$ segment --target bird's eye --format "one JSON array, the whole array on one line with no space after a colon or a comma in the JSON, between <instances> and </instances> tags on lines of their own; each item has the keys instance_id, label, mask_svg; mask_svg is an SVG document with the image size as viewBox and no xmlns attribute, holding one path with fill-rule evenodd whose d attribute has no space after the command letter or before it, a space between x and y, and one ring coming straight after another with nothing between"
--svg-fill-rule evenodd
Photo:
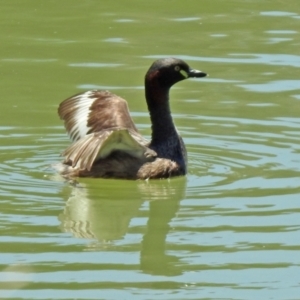
<instances>
[{"instance_id":1,"label":"bird's eye","mask_svg":"<svg viewBox=\"0 0 300 300\"><path fill-rule=\"evenodd\" d=\"M176 65L174 69L176 70L174 71L180 71L180 66Z\"/></svg>"}]
</instances>

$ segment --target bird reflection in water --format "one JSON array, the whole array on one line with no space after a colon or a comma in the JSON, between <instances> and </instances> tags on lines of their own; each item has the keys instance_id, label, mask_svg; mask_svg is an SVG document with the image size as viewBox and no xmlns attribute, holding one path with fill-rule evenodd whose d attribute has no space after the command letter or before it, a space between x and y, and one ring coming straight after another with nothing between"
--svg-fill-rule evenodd
<instances>
[{"instance_id":1,"label":"bird reflection in water","mask_svg":"<svg viewBox=\"0 0 300 300\"><path fill-rule=\"evenodd\" d=\"M166 239L170 229L170 221L175 217L179 207L180 201L184 198L185 194L186 178L181 177L170 180L146 181L126 181L126 184L116 192L116 186L117 182L113 180L97 181L97 185L92 181L76 184L72 188L70 197L67 199L64 211L59 216L62 231L72 233L73 237L97 240L90 244L88 250L93 251L100 251L107 248L116 247L114 241L122 239L130 229L129 225L132 219L141 216L140 209L144 202L149 200L149 209L146 230L142 230L143 237L141 242L140 265L141 270L146 273L172 275L177 275L175 263L177 258L166 254ZM98 186L105 183L105 188L100 191Z\"/></svg>"}]
</instances>

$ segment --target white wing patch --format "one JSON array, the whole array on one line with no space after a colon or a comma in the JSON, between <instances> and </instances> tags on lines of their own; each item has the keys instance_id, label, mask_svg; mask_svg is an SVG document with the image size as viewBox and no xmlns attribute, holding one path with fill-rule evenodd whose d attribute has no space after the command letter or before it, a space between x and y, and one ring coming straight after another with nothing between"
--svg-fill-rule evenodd
<instances>
[{"instance_id":1,"label":"white wing patch","mask_svg":"<svg viewBox=\"0 0 300 300\"><path fill-rule=\"evenodd\" d=\"M75 141L86 136L90 128L87 126L88 122L89 112L90 114L90 108L93 103L97 98L93 98L93 91L88 91L75 97L74 98L75 103L74 108L74 115L73 117L74 121L73 125L74 127L70 130L69 135L73 142L74 141Z\"/></svg>"}]
</instances>

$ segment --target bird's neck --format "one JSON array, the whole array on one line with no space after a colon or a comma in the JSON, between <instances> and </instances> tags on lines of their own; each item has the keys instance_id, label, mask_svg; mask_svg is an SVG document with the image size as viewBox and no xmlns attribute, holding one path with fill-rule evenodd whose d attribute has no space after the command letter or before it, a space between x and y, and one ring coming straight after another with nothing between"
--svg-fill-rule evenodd
<instances>
[{"instance_id":1,"label":"bird's neck","mask_svg":"<svg viewBox=\"0 0 300 300\"><path fill-rule=\"evenodd\" d=\"M177 137L177 133L171 114L169 103L169 88L161 87L155 82L149 82L148 83L146 79L145 91L146 95L145 94L152 125L152 140L151 144L159 144L165 142L173 137Z\"/></svg>"},{"instance_id":2,"label":"bird's neck","mask_svg":"<svg viewBox=\"0 0 300 300\"><path fill-rule=\"evenodd\" d=\"M169 103L169 92L170 88L162 87L154 81L147 82L147 77L145 87L146 98L152 124L152 138L151 142L150 147L158 153L158 157L170 159L177 162L181 166L183 170L186 170L186 166L185 149L183 142L180 137L177 131L172 118Z\"/></svg>"}]
</instances>

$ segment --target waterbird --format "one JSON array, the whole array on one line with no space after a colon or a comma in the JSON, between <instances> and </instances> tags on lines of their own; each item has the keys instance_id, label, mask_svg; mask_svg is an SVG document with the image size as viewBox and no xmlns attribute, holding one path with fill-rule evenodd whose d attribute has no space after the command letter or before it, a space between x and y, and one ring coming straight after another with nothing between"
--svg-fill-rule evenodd
<instances>
[{"instance_id":1,"label":"waterbird","mask_svg":"<svg viewBox=\"0 0 300 300\"><path fill-rule=\"evenodd\" d=\"M174 176L186 175L187 169L187 152L182 138L179 134L174 124L171 113L169 101L169 91L174 84L188 78L198 78L208 76L204 72L193 69L183 60L175 58L162 58L153 62L145 76L145 96L152 125L151 142L144 138L139 132L130 115L126 100L108 91L98 90L92 90L77 94L65 100L59 105L58 112L73 143L62 153L64 161L56 166L61 175L68 177L92 177L148 180L152 179L167 178Z\"/></svg>"}]
</instances>

